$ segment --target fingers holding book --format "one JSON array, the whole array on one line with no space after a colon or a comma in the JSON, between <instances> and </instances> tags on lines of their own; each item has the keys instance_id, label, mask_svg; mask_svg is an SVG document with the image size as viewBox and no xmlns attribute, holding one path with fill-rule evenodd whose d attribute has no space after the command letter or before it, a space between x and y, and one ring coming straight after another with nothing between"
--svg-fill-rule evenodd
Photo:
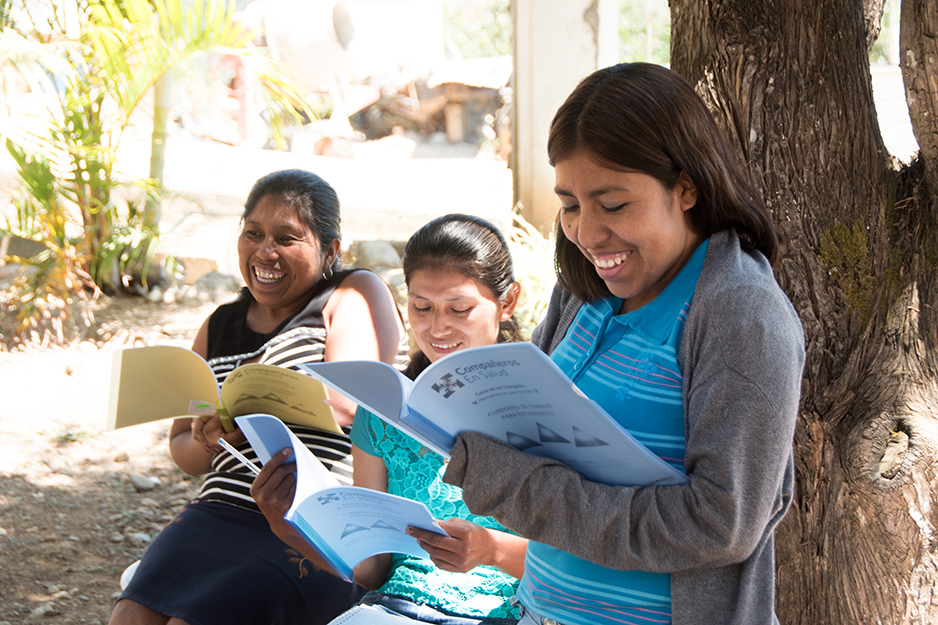
<instances>
[{"instance_id":1,"label":"fingers holding book","mask_svg":"<svg viewBox=\"0 0 938 625\"><path fill-rule=\"evenodd\" d=\"M228 442L235 445L246 440L243 434L238 428L231 432L226 432L222 422L217 413L210 417L195 417L191 419L191 435L194 441L202 445L207 453L214 454L219 452L223 449L217 443L218 438L223 438Z\"/></svg>"},{"instance_id":2,"label":"fingers holding book","mask_svg":"<svg viewBox=\"0 0 938 625\"><path fill-rule=\"evenodd\" d=\"M494 545L489 530L477 524L458 518L453 518L447 521L440 521L439 525L447 532L448 536L409 526L408 533L418 540L419 545L428 553L432 561L441 569L452 572L466 572L480 565L491 563Z\"/></svg>"},{"instance_id":3,"label":"fingers holding book","mask_svg":"<svg viewBox=\"0 0 938 625\"><path fill-rule=\"evenodd\" d=\"M286 462L293 453L293 448L286 448L272 456L256 476L250 490L251 494L267 518L272 521L276 519L283 520L283 516L293 503L296 490L296 464L292 462Z\"/></svg>"}]
</instances>

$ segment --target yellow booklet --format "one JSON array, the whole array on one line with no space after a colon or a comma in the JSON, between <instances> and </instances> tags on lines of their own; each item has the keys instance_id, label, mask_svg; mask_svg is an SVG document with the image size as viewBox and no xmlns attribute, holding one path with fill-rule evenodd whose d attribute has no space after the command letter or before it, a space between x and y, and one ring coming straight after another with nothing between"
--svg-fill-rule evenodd
<instances>
[{"instance_id":1,"label":"yellow booklet","mask_svg":"<svg viewBox=\"0 0 938 625\"><path fill-rule=\"evenodd\" d=\"M214 374L204 359L190 349L174 346L150 346L116 351L113 355L107 429L112 430L162 419L191 416L211 416L217 411L227 432L234 429L234 417L254 413L272 414L287 423L312 427L336 433L341 432L327 399L322 383L297 371L266 364L245 364L231 372L219 391Z\"/></svg>"}]
</instances>

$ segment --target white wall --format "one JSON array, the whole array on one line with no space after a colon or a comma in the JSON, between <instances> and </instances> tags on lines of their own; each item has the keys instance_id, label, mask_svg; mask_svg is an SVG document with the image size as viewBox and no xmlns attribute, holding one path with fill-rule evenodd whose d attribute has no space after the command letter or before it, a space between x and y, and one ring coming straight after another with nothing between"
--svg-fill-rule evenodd
<instances>
[{"instance_id":1,"label":"white wall","mask_svg":"<svg viewBox=\"0 0 938 625\"><path fill-rule=\"evenodd\" d=\"M546 144L550 121L561 103L580 80L597 68L614 63L617 50L617 5L615 0L515 0L512 4L515 33L514 110L512 121L512 168L514 176L515 202L522 202L524 218L546 233L551 227L559 204L553 192L554 175L547 161Z\"/></svg>"},{"instance_id":2,"label":"white wall","mask_svg":"<svg viewBox=\"0 0 938 625\"><path fill-rule=\"evenodd\" d=\"M442 0L341 0L353 19L355 30L355 37L349 51L348 69L351 80L361 80L371 76L393 76L402 71L406 74L418 75L435 66L444 58L442 8Z\"/></svg>"}]
</instances>

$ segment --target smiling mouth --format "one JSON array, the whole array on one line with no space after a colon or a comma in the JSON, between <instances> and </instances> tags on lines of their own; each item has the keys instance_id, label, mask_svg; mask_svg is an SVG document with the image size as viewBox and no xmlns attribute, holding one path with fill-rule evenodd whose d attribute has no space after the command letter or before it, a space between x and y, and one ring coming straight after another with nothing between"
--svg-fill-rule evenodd
<instances>
[{"instance_id":1,"label":"smiling mouth","mask_svg":"<svg viewBox=\"0 0 938 625\"><path fill-rule=\"evenodd\" d=\"M624 253L609 257L600 258L594 257L594 264L598 267L604 269L608 269L622 264L627 259L631 252Z\"/></svg>"},{"instance_id":2,"label":"smiling mouth","mask_svg":"<svg viewBox=\"0 0 938 625\"><path fill-rule=\"evenodd\" d=\"M257 281L262 284L274 284L283 278L286 274L282 272L278 271L265 270L255 266L253 269L254 275Z\"/></svg>"},{"instance_id":3,"label":"smiling mouth","mask_svg":"<svg viewBox=\"0 0 938 625\"><path fill-rule=\"evenodd\" d=\"M438 343L430 342L431 347L432 347L436 350L440 351L444 351L453 349L459 346L461 342L449 343Z\"/></svg>"}]
</instances>

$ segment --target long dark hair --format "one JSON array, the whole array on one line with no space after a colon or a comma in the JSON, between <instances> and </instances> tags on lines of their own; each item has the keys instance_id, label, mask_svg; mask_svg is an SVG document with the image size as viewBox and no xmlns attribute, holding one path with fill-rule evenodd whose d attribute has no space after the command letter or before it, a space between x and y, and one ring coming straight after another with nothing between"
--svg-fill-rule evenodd
<instances>
[{"instance_id":1,"label":"long dark hair","mask_svg":"<svg viewBox=\"0 0 938 625\"><path fill-rule=\"evenodd\" d=\"M513 263L506 240L497 227L480 217L454 213L435 218L423 226L412 235L405 246L402 264L406 284L410 286L410 279L417 270L430 266L449 269L482 283L501 301L508 293L514 282ZM520 332L513 316L508 321L501 321L498 342L520 340ZM420 351L412 355L410 364L404 373L413 378L429 364L429 359Z\"/></svg>"},{"instance_id":2,"label":"long dark hair","mask_svg":"<svg viewBox=\"0 0 938 625\"><path fill-rule=\"evenodd\" d=\"M336 239L341 240L341 217L338 197L332 186L316 174L301 169L287 169L273 172L262 177L255 182L246 199L242 220L246 220L264 196L275 196L291 208L316 237L319 242L321 254ZM340 261L338 257L330 269L338 269Z\"/></svg>"},{"instance_id":3,"label":"long dark hair","mask_svg":"<svg viewBox=\"0 0 938 625\"><path fill-rule=\"evenodd\" d=\"M647 63L627 63L601 69L582 80L557 111L550 127L547 149L551 166L577 153L589 154L599 165L612 169L637 171L652 176L668 189L673 189L681 173L685 173L697 188L697 203L689 212L694 229L705 237L732 227L773 263L779 254L780 238L765 204L702 100L685 80L667 68ZM593 301L609 295L608 289L591 264L563 233L558 219L555 225L555 261L559 279L565 288L586 301Z\"/></svg>"}]
</instances>

